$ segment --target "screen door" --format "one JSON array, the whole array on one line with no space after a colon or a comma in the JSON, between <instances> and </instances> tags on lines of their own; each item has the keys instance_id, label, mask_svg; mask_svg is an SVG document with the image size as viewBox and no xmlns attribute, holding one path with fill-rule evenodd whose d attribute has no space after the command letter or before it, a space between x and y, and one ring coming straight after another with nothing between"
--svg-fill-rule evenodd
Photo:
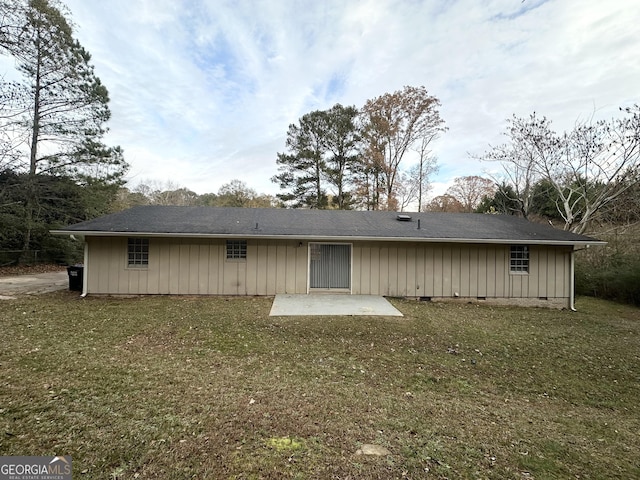
<instances>
[{"instance_id":1,"label":"screen door","mask_svg":"<svg viewBox=\"0 0 640 480\"><path fill-rule=\"evenodd\" d=\"M323 289L350 289L351 255L351 245L339 244L322 244L310 243L310 288Z\"/></svg>"}]
</instances>

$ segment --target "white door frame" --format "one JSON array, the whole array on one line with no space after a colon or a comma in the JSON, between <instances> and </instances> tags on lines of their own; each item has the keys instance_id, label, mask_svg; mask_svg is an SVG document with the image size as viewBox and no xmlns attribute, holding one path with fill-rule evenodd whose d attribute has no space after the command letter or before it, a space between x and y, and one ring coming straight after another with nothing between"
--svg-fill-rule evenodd
<instances>
[{"instance_id":1,"label":"white door frame","mask_svg":"<svg viewBox=\"0 0 640 480\"><path fill-rule=\"evenodd\" d=\"M307 294L311 294L312 290L310 286L311 278L311 251L312 245L345 245L349 246L349 285L348 289L313 289L314 292L329 292L333 291L336 293L345 293L352 294L353 284L353 243L347 242L320 242L322 241L313 242L309 241L307 247L308 251L307 260Z\"/></svg>"}]
</instances>

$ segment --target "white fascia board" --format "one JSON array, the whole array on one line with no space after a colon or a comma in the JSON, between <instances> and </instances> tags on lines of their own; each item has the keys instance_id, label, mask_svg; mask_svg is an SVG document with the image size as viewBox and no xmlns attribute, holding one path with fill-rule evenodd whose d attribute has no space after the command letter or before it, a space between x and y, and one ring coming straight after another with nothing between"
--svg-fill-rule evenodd
<instances>
[{"instance_id":1,"label":"white fascia board","mask_svg":"<svg viewBox=\"0 0 640 480\"><path fill-rule=\"evenodd\" d=\"M402 237L353 236L282 235L236 234L213 234L179 233L131 232L79 231L53 230L49 233L56 235L71 235L88 237L92 236L103 237L120 237L125 236L175 238L211 238L234 239L267 239L319 241L323 242L332 241L342 242L347 241L374 241L397 242L445 243L486 244L533 245L577 246L596 245L606 245L607 242L597 240L589 241L572 241L548 240L496 239L450 238Z\"/></svg>"}]
</instances>

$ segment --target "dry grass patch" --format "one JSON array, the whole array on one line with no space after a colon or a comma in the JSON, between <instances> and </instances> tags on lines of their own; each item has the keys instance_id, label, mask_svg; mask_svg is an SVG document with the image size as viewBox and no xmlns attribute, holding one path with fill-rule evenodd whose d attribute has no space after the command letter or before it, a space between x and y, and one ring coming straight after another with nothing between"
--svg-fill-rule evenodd
<instances>
[{"instance_id":1,"label":"dry grass patch","mask_svg":"<svg viewBox=\"0 0 640 480\"><path fill-rule=\"evenodd\" d=\"M578 300L579 312L393 301L405 318L355 317L269 317L270 298L80 298L67 292L0 302L3 348L0 354L0 453L4 455L70 454L82 478L331 478L582 478L640 478L639 443L640 310L587 298ZM379 458L354 454L365 442L383 445L392 453Z\"/></svg>"}]
</instances>

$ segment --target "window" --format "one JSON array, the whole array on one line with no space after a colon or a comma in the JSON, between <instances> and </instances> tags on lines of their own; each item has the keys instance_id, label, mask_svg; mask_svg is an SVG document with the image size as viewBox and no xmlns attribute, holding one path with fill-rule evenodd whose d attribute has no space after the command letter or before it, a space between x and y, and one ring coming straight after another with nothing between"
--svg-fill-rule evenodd
<instances>
[{"instance_id":1,"label":"window","mask_svg":"<svg viewBox=\"0 0 640 480\"><path fill-rule=\"evenodd\" d=\"M149 253L149 239L145 238L128 238L128 267L145 267L148 265Z\"/></svg>"},{"instance_id":2,"label":"window","mask_svg":"<svg viewBox=\"0 0 640 480\"><path fill-rule=\"evenodd\" d=\"M510 251L510 272L515 273L529 273L529 250L528 246L524 245L523 246L517 245L519 246L511 246Z\"/></svg>"},{"instance_id":3,"label":"window","mask_svg":"<svg viewBox=\"0 0 640 480\"><path fill-rule=\"evenodd\" d=\"M226 245L226 259L246 259L247 255L247 244L246 240L227 240Z\"/></svg>"}]
</instances>

